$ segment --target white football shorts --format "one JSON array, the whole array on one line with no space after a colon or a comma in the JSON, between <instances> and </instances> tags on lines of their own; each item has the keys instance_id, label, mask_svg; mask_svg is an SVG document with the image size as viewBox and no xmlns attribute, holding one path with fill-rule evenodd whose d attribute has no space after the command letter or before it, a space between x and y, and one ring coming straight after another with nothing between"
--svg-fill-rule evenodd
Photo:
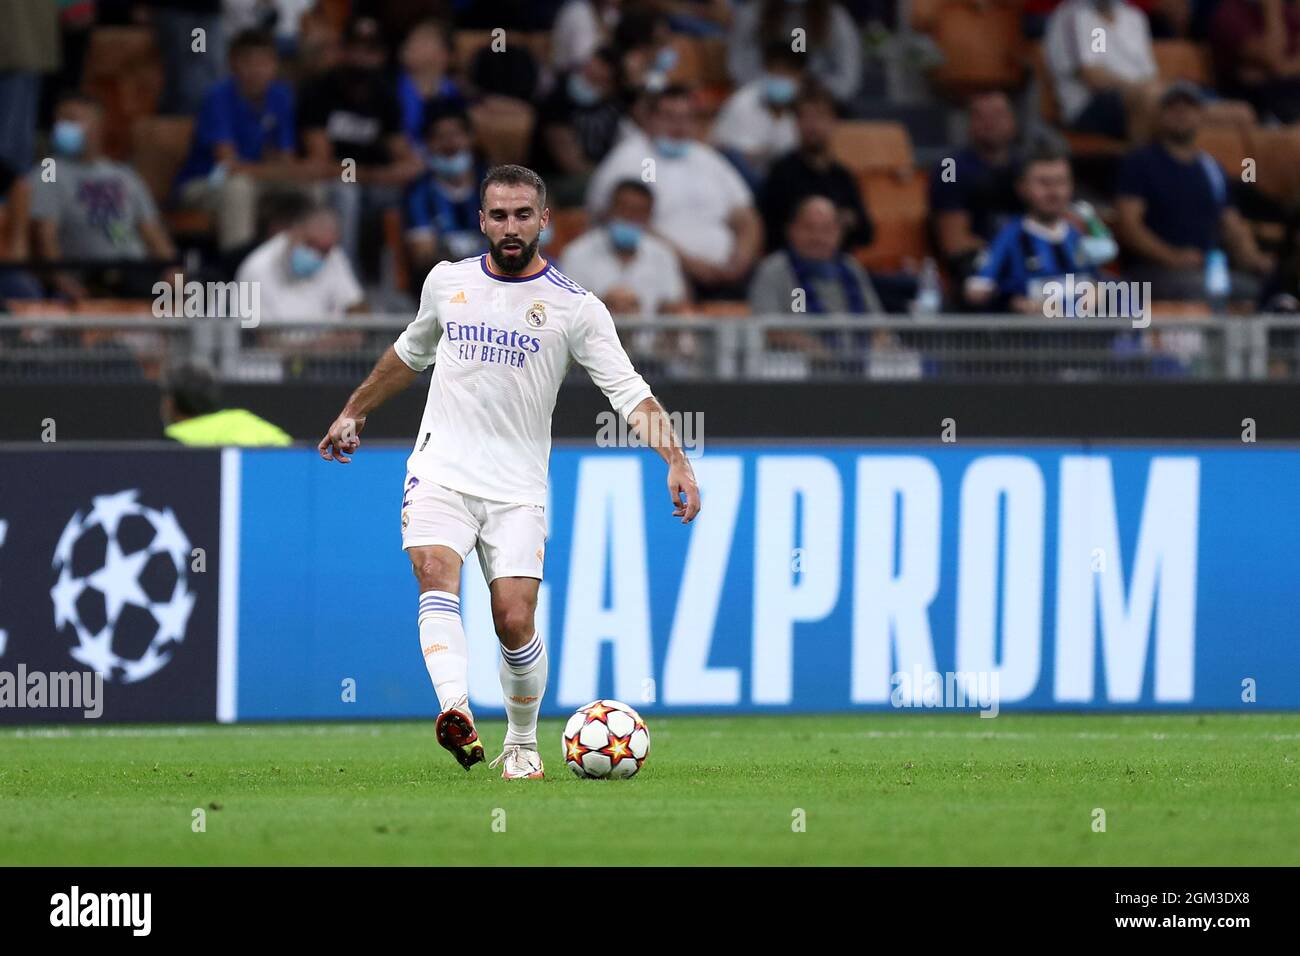
<instances>
[{"instance_id":1,"label":"white football shorts","mask_svg":"<svg viewBox=\"0 0 1300 956\"><path fill-rule=\"evenodd\" d=\"M544 508L538 505L491 501L463 493L408 474L404 487L401 514L403 549L440 544L455 550L464 562L471 549L476 549L485 579L488 583L499 577L528 577L542 579L545 542L548 530Z\"/></svg>"}]
</instances>

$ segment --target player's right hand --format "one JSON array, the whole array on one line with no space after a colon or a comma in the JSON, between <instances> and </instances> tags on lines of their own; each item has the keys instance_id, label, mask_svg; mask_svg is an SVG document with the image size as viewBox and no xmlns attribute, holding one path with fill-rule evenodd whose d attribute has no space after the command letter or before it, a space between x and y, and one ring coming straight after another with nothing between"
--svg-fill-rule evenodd
<instances>
[{"instance_id":1,"label":"player's right hand","mask_svg":"<svg viewBox=\"0 0 1300 956\"><path fill-rule=\"evenodd\" d=\"M351 461L350 455L360 446L360 433L367 419L363 416L355 418L341 415L331 426L329 430L318 446L318 451L323 460L346 463Z\"/></svg>"}]
</instances>

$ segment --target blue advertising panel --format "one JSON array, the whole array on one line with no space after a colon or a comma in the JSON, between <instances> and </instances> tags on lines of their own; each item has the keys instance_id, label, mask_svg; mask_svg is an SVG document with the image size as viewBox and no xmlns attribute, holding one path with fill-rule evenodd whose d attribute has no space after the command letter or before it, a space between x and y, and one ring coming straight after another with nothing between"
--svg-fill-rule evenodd
<instances>
[{"instance_id":1,"label":"blue advertising panel","mask_svg":"<svg viewBox=\"0 0 1300 956\"><path fill-rule=\"evenodd\" d=\"M1294 581L1300 564L1300 451L1251 446L992 445L818 445L770 443L712 446L694 462L706 507L690 527L672 516L663 462L646 450L557 447L552 455L548 538L537 624L551 655L544 714L560 715L597 697L615 697L652 712L884 709L942 704L997 709L1271 709L1300 707L1300 606ZM366 448L347 466L322 462L311 450L242 452L237 691L238 719L416 717L436 714L437 704L422 662L416 626L418 588L401 547L399 522L406 449ZM473 554L462 578L462 605L471 655L470 692L477 713L491 712L502 703L487 590Z\"/></svg>"}]
</instances>

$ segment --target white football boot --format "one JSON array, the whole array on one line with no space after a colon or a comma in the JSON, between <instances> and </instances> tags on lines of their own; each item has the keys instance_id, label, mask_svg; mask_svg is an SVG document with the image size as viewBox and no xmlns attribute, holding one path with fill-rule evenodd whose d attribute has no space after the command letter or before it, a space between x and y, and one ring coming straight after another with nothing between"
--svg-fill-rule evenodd
<instances>
[{"instance_id":1,"label":"white football boot","mask_svg":"<svg viewBox=\"0 0 1300 956\"><path fill-rule=\"evenodd\" d=\"M540 779L544 777L542 760L534 742L530 744L506 744L502 753L489 764L489 768L493 769L503 764L502 779Z\"/></svg>"}]
</instances>

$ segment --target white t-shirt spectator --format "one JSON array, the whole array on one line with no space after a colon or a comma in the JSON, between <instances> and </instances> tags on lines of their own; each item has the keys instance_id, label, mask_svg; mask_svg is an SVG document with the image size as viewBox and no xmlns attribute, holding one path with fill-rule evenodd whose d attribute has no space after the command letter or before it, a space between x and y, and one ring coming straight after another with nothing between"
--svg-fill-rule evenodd
<instances>
[{"instance_id":1,"label":"white t-shirt spectator","mask_svg":"<svg viewBox=\"0 0 1300 956\"><path fill-rule=\"evenodd\" d=\"M687 254L712 264L723 264L731 255L735 237L727 221L736 208L753 206L752 193L731 163L710 145L692 141L681 158L668 158L658 152L648 138L642 134L627 137L615 147L595 171L589 184L586 206L593 219L603 215L614 187L624 179L642 180L647 159L654 159L654 180L647 183L656 195L652 224L655 230Z\"/></svg>"},{"instance_id":2,"label":"white t-shirt spectator","mask_svg":"<svg viewBox=\"0 0 1300 956\"><path fill-rule=\"evenodd\" d=\"M711 138L713 143L720 148L731 149L756 159L765 167L773 158L798 148L798 129L793 108L777 113L769 109L764 100L764 82L760 79L746 84L731 95L722 106L713 128Z\"/></svg>"},{"instance_id":3,"label":"white t-shirt spectator","mask_svg":"<svg viewBox=\"0 0 1300 956\"><path fill-rule=\"evenodd\" d=\"M603 299L610 290L623 287L638 295L643 315L654 316L662 305L684 302L686 297L686 284L677 256L670 246L653 235L643 234L632 257L625 261L617 253L607 230L603 227L590 230L567 245L563 253L564 272L580 285Z\"/></svg>"},{"instance_id":4,"label":"white t-shirt spectator","mask_svg":"<svg viewBox=\"0 0 1300 956\"><path fill-rule=\"evenodd\" d=\"M1045 30L1044 57L1054 82L1063 120L1066 124L1073 123L1094 95L1080 77L1078 72L1081 67L1099 67L1130 82L1153 79L1158 73L1146 14L1122 0L1117 0L1112 9L1114 16L1111 20L1104 19L1092 0L1068 0L1049 16Z\"/></svg>"},{"instance_id":5,"label":"white t-shirt spectator","mask_svg":"<svg viewBox=\"0 0 1300 956\"><path fill-rule=\"evenodd\" d=\"M260 318L265 319L311 323L331 322L342 318L348 310L364 301L364 294L341 247L337 246L326 256L324 264L309 278L296 277L289 269L289 234L282 232L254 249L241 264L236 275L237 282L259 282L260 293Z\"/></svg>"},{"instance_id":6,"label":"white t-shirt spectator","mask_svg":"<svg viewBox=\"0 0 1300 956\"><path fill-rule=\"evenodd\" d=\"M551 61L556 71L566 71L578 68L587 61L599 46L602 38L601 15L592 0L571 0L558 11L551 35Z\"/></svg>"}]
</instances>

